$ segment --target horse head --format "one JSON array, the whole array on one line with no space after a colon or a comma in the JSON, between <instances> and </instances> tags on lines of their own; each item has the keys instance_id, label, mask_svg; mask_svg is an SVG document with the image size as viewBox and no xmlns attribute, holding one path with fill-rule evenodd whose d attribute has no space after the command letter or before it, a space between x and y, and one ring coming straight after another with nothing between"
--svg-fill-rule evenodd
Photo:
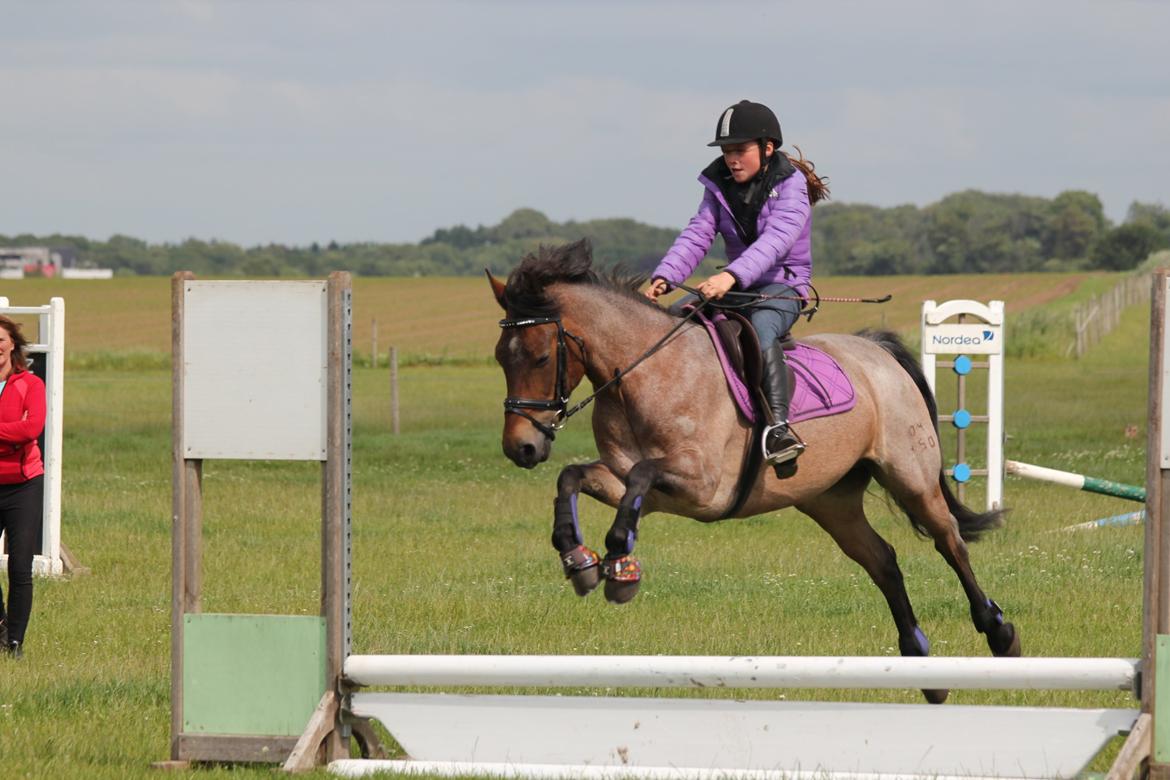
<instances>
[{"instance_id":1,"label":"horse head","mask_svg":"<svg viewBox=\"0 0 1170 780\"><path fill-rule=\"evenodd\" d=\"M506 284L486 272L495 297L506 316L500 322L501 334L495 348L495 358L504 371L507 389L502 445L505 455L518 466L532 468L548 459L553 441L567 410L569 397L585 374L584 341L572 332L574 324L548 289L559 281L573 282L592 277L590 245L586 239L566 246L553 248L541 247L537 253L526 256L510 275Z\"/></svg>"}]
</instances>

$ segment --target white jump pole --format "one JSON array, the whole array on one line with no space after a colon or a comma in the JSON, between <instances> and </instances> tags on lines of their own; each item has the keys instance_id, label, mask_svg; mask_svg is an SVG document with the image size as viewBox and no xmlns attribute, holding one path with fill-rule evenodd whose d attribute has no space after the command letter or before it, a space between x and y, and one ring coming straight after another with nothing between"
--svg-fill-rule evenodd
<instances>
[{"instance_id":1,"label":"white jump pole","mask_svg":"<svg viewBox=\"0 0 1170 780\"><path fill-rule=\"evenodd\" d=\"M1026 689L1101 690L1134 690L1140 659L1102 658L881 657L844 657L586 656L519 655L351 655L344 662L345 679L360 686L665 687L756 689L761 688L944 688L993 690Z\"/></svg>"},{"instance_id":2,"label":"white jump pole","mask_svg":"<svg viewBox=\"0 0 1170 780\"><path fill-rule=\"evenodd\" d=\"M1006 460L1005 465L1007 473L1025 478L1052 483L1085 491L1122 498L1138 502L1146 502L1146 488L1083 475L1011 460Z\"/></svg>"}]
</instances>

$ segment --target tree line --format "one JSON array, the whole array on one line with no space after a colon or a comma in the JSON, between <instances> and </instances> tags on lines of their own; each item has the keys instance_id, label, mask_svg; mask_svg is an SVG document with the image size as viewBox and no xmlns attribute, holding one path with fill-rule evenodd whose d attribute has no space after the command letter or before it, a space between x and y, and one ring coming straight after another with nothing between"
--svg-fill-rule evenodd
<instances>
[{"instance_id":1,"label":"tree line","mask_svg":"<svg viewBox=\"0 0 1170 780\"><path fill-rule=\"evenodd\" d=\"M1164 205L1134 202L1120 225L1110 223L1096 194L1070 190L1051 198L967 190L923 207L908 205L887 207L831 202L815 207L813 221L813 259L818 274L869 275L1092 270L1124 270L1134 268L1154 251L1170 247L1170 211ZM439 229L418 243L313 243L308 246L273 244L245 247L224 241L189 239L179 243L155 244L120 234L103 241L68 235L0 235L0 246L49 245L75 248L83 265L112 269L119 275L166 275L186 269L203 276L319 276L341 269L365 276L470 275L488 268L499 275L510 270L523 256L540 246L590 238L596 264L649 273L672 243L679 229L651 226L626 218L555 222L537 210L522 207L494 226L455 226ZM709 271L726 262L721 240L717 240L703 267Z\"/></svg>"}]
</instances>

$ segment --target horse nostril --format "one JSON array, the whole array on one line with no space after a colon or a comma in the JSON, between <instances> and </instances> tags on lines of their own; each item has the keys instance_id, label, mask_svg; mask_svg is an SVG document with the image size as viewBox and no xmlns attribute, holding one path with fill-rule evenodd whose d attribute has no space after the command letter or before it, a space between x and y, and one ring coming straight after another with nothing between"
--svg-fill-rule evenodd
<instances>
[{"instance_id":1,"label":"horse nostril","mask_svg":"<svg viewBox=\"0 0 1170 780\"><path fill-rule=\"evenodd\" d=\"M524 444L521 448L520 452L522 459L526 462L530 462L534 461L536 454L536 447L531 444Z\"/></svg>"}]
</instances>

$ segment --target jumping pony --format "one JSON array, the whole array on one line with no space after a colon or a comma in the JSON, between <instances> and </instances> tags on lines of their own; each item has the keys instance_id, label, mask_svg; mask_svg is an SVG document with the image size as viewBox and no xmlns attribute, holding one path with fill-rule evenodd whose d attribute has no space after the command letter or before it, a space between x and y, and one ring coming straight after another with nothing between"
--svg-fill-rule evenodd
<instances>
[{"instance_id":1,"label":"jumping pony","mask_svg":"<svg viewBox=\"0 0 1170 780\"><path fill-rule=\"evenodd\" d=\"M527 255L504 283L487 273L496 299L505 313L494 355L505 373L507 392L502 444L505 455L521 468L533 468L548 459L557 429L583 404L569 409L569 395L585 377L594 388L593 432L599 456L595 462L565 466L557 480L552 541L578 594L586 595L603 580L609 601L628 602L637 592L641 569L632 554L641 518L658 510L708 522L730 517L748 517L792 506L815 520L847 555L864 568L886 599L895 624L902 656L926 656L930 646L914 615L893 548L869 525L862 502L871 479L887 491L918 532L929 537L958 577L970 605L971 619L995 656L1019 656L1020 642L1014 627L976 582L965 545L1001 522L1001 511L978 513L960 504L946 483L938 441L936 404L916 359L893 333L830 334L801 339L835 359L853 384L856 402L850 411L800 422L795 429L809 445L792 473L782 478L763 466L743 499L737 496L745 448L759 445L730 394L707 330L657 306L638 293L639 279L600 275L591 268L591 246L584 240ZM577 500L581 492L618 510L606 538L604 559L585 546L577 520ZM930 702L944 701L947 690L923 691Z\"/></svg>"}]
</instances>

